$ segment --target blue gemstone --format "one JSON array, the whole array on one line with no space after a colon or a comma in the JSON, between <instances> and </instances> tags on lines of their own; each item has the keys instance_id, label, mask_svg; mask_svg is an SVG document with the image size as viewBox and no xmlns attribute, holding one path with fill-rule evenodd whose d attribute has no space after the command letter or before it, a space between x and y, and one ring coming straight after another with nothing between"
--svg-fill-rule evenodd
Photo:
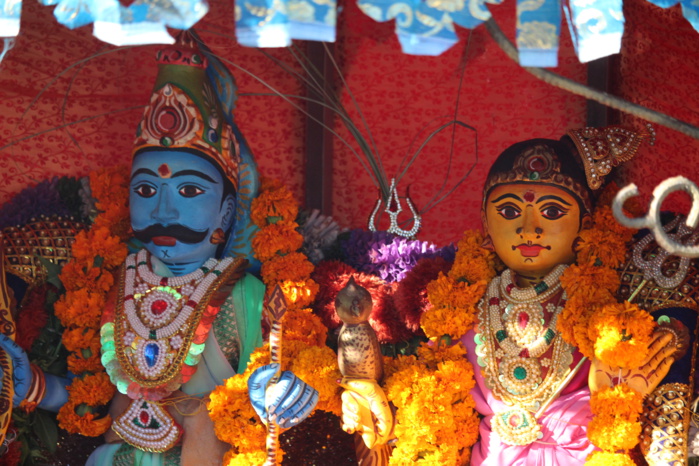
<instances>
[{"instance_id":1,"label":"blue gemstone","mask_svg":"<svg viewBox=\"0 0 699 466\"><path fill-rule=\"evenodd\" d=\"M159 352L159 345L152 343L147 344L144 350L144 354L146 362L149 367L153 367L156 364Z\"/></svg>"}]
</instances>

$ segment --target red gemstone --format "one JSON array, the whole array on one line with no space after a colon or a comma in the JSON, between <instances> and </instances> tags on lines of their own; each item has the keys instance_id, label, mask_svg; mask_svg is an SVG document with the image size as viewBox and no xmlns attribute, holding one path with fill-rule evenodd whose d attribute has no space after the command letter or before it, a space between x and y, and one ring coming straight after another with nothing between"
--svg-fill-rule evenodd
<instances>
[{"instance_id":1,"label":"red gemstone","mask_svg":"<svg viewBox=\"0 0 699 466\"><path fill-rule=\"evenodd\" d=\"M151 305L151 309L152 313L156 315L160 315L167 309L168 305L167 301L161 300L155 300Z\"/></svg>"},{"instance_id":2,"label":"red gemstone","mask_svg":"<svg viewBox=\"0 0 699 466\"><path fill-rule=\"evenodd\" d=\"M524 200L527 202L532 202L534 201L535 195L533 191L527 191L524 195Z\"/></svg>"},{"instance_id":3,"label":"red gemstone","mask_svg":"<svg viewBox=\"0 0 699 466\"><path fill-rule=\"evenodd\" d=\"M528 314L524 312L520 312L518 315L518 322L520 329L524 329L527 325L529 320L529 316Z\"/></svg>"},{"instance_id":4,"label":"red gemstone","mask_svg":"<svg viewBox=\"0 0 699 466\"><path fill-rule=\"evenodd\" d=\"M535 171L539 172L544 170L546 168L547 164L546 160L544 158L540 157L535 157L529 160L529 168L531 171Z\"/></svg>"},{"instance_id":5,"label":"red gemstone","mask_svg":"<svg viewBox=\"0 0 699 466\"><path fill-rule=\"evenodd\" d=\"M512 414L509 419L508 421L511 426L513 427L517 427L520 425L521 421L521 416L518 414Z\"/></svg>"},{"instance_id":6,"label":"red gemstone","mask_svg":"<svg viewBox=\"0 0 699 466\"><path fill-rule=\"evenodd\" d=\"M139 419L142 425L144 426L148 426L150 420L150 416L148 412L144 410L145 411L141 411L139 415Z\"/></svg>"},{"instance_id":7,"label":"red gemstone","mask_svg":"<svg viewBox=\"0 0 699 466\"><path fill-rule=\"evenodd\" d=\"M524 348L520 353L519 356L523 358L529 358L530 356L530 354L528 348Z\"/></svg>"},{"instance_id":8,"label":"red gemstone","mask_svg":"<svg viewBox=\"0 0 699 466\"><path fill-rule=\"evenodd\" d=\"M188 306L193 308L197 306L197 302L192 300L188 300L186 304Z\"/></svg>"},{"instance_id":9,"label":"red gemstone","mask_svg":"<svg viewBox=\"0 0 699 466\"><path fill-rule=\"evenodd\" d=\"M515 285L511 283L507 285L506 290L509 294L515 286Z\"/></svg>"},{"instance_id":10,"label":"red gemstone","mask_svg":"<svg viewBox=\"0 0 699 466\"><path fill-rule=\"evenodd\" d=\"M161 277L160 285L163 286L167 286L168 284L168 279L167 277L163 277L162 279Z\"/></svg>"},{"instance_id":11,"label":"red gemstone","mask_svg":"<svg viewBox=\"0 0 699 466\"><path fill-rule=\"evenodd\" d=\"M499 303L499 298L497 297L491 297L489 301L489 305L498 305Z\"/></svg>"}]
</instances>

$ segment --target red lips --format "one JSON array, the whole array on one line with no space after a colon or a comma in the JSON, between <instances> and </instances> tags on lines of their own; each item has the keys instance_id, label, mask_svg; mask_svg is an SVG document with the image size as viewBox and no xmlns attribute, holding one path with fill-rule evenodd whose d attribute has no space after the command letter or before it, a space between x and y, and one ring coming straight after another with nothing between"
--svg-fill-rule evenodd
<instances>
[{"instance_id":1,"label":"red lips","mask_svg":"<svg viewBox=\"0 0 699 466\"><path fill-rule=\"evenodd\" d=\"M549 249L545 247L537 244L530 245L526 244L521 244L515 247L519 249L523 257L537 257L542 249Z\"/></svg>"},{"instance_id":2,"label":"red lips","mask_svg":"<svg viewBox=\"0 0 699 466\"><path fill-rule=\"evenodd\" d=\"M176 245L176 239L172 237L166 236L156 236L152 238L153 243L158 246L171 246L171 247Z\"/></svg>"}]
</instances>

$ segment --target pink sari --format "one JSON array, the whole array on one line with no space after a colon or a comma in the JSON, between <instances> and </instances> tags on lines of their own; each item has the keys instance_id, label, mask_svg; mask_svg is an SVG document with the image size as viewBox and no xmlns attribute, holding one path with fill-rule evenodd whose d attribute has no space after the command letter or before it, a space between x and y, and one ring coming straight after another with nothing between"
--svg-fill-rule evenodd
<instances>
[{"instance_id":1,"label":"pink sari","mask_svg":"<svg viewBox=\"0 0 699 466\"><path fill-rule=\"evenodd\" d=\"M468 351L467 356L474 369L476 385L471 392L476 404L477 411L484 416L480 424L479 440L473 447L471 458L471 465L514 466L572 466L584 464L587 456L597 448L587 439L587 425L592 417L589 405L590 394L587 383L590 362L585 362L581 369L559 396L538 420L544 437L526 446L513 446L503 443L497 434L492 432L490 422L494 412L506 411L507 406L495 398L490 390L486 387L475 352L475 333L472 329L460 339ZM577 365L582 356L576 350L573 366Z\"/></svg>"}]
</instances>

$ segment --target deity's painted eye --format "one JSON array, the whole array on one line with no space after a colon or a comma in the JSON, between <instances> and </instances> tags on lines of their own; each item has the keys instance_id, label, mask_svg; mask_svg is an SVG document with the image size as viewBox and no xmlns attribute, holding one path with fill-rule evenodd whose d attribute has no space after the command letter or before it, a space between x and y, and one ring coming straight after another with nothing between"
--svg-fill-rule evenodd
<instances>
[{"instance_id":1,"label":"deity's painted eye","mask_svg":"<svg viewBox=\"0 0 699 466\"><path fill-rule=\"evenodd\" d=\"M497 211L499 215L500 215L506 219L511 220L521 216L521 211L513 205L503 205L505 206L498 207Z\"/></svg>"},{"instance_id":2,"label":"deity's painted eye","mask_svg":"<svg viewBox=\"0 0 699 466\"><path fill-rule=\"evenodd\" d=\"M156 189L152 186L147 184L143 184L139 185L134 188L134 192L138 195L144 198L149 198L153 197L156 193Z\"/></svg>"},{"instance_id":3,"label":"deity's painted eye","mask_svg":"<svg viewBox=\"0 0 699 466\"><path fill-rule=\"evenodd\" d=\"M195 197L203 193L204 193L204 191L198 187L193 185L184 185L186 186L182 186L179 190L179 194L184 197L189 198Z\"/></svg>"},{"instance_id":4,"label":"deity's painted eye","mask_svg":"<svg viewBox=\"0 0 699 466\"><path fill-rule=\"evenodd\" d=\"M560 218L566 215L568 211L557 205L546 205L541 211L542 216L547 219L551 220L555 220Z\"/></svg>"}]
</instances>

